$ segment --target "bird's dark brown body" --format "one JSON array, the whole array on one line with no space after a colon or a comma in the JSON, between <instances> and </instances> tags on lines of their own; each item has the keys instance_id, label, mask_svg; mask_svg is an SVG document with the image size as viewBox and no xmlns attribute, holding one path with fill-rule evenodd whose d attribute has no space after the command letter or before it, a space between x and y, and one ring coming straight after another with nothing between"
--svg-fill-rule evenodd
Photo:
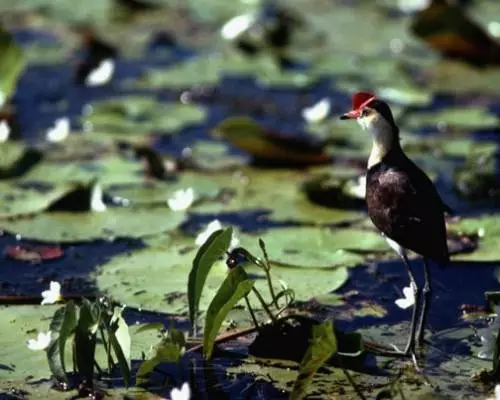
<instances>
[{"instance_id":1,"label":"bird's dark brown body","mask_svg":"<svg viewBox=\"0 0 500 400\"><path fill-rule=\"evenodd\" d=\"M401 150L398 144L387 153L380 162L372 166L367 172L366 191L366 199L369 216L376 227L386 236L396 242L402 247L442 264L449 263L449 255L446 240L446 230L444 216L444 211L450 210L444 204L431 181Z\"/></svg>"}]
</instances>

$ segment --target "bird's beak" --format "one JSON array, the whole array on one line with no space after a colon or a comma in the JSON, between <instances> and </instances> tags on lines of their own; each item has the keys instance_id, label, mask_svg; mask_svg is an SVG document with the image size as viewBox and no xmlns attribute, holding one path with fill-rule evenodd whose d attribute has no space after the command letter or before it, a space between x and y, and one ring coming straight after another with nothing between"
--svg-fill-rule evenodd
<instances>
[{"instance_id":1,"label":"bird's beak","mask_svg":"<svg viewBox=\"0 0 500 400\"><path fill-rule=\"evenodd\" d=\"M344 120L349 119L356 119L360 117L361 115L361 109L357 109L348 112L340 116L340 119Z\"/></svg>"}]
</instances>

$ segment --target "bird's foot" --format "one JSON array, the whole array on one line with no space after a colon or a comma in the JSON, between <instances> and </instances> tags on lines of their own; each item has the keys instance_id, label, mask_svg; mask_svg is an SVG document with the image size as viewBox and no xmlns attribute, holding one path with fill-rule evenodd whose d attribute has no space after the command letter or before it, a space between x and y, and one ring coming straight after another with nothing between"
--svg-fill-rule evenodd
<instances>
[{"instance_id":1,"label":"bird's foot","mask_svg":"<svg viewBox=\"0 0 500 400\"><path fill-rule=\"evenodd\" d=\"M420 372L421 370L418 364L416 353L414 348L409 347L404 350L400 350L395 344L391 344L392 349L382 346L375 348L370 349L370 351L377 355L385 357L412 358L411 359L416 370Z\"/></svg>"}]
</instances>

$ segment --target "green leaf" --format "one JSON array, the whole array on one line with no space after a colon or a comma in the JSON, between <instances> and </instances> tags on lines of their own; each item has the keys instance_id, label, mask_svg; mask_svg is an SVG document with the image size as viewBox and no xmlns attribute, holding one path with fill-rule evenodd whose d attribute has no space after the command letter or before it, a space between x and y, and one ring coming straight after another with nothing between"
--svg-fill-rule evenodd
<instances>
[{"instance_id":1,"label":"green leaf","mask_svg":"<svg viewBox=\"0 0 500 400\"><path fill-rule=\"evenodd\" d=\"M115 307L114 312L108 327L108 337L111 345L116 356L121 373L127 387L130 386L131 373L130 368L131 339L127 323L125 321L122 316L123 309L119 307Z\"/></svg>"},{"instance_id":2,"label":"green leaf","mask_svg":"<svg viewBox=\"0 0 500 400\"><path fill-rule=\"evenodd\" d=\"M169 209L165 206L145 209L136 209L131 207L121 208L111 208L101 212L84 212L80 213L64 212L57 212L43 213L33 217L26 217L1 221L2 229L19 234L24 238L29 238L47 242L73 242L115 238L138 238L170 230L178 227L185 220L185 214L181 212L174 212Z\"/></svg>"},{"instance_id":3,"label":"green leaf","mask_svg":"<svg viewBox=\"0 0 500 400\"><path fill-rule=\"evenodd\" d=\"M136 375L136 384L139 386L147 384L149 376L158 364L166 362L178 362L184 353L185 345L185 339L183 333L177 330L172 328L167 333L159 344L155 348L152 356L141 364Z\"/></svg>"},{"instance_id":4,"label":"green leaf","mask_svg":"<svg viewBox=\"0 0 500 400\"><path fill-rule=\"evenodd\" d=\"M1 79L0 84L0 89L2 97L6 100L11 97L15 89L17 82L19 76L25 67L26 61L21 47L17 45L12 36L2 28L0 31L0 49L2 56L2 60L0 63L0 75Z\"/></svg>"},{"instance_id":5,"label":"green leaf","mask_svg":"<svg viewBox=\"0 0 500 400\"><path fill-rule=\"evenodd\" d=\"M140 325L140 327L135 331L135 335L136 334L152 330L160 330L164 329L164 324L160 322L157 322L153 323L148 323Z\"/></svg>"},{"instance_id":6,"label":"green leaf","mask_svg":"<svg viewBox=\"0 0 500 400\"><path fill-rule=\"evenodd\" d=\"M57 339L53 341L47 350L47 356L50 370L56 378L63 381L67 381L65 362L65 349L68 338L73 334L77 324L77 309L73 301L71 299L66 305L66 306L56 311L50 325L50 329L53 333L58 334Z\"/></svg>"},{"instance_id":7,"label":"green leaf","mask_svg":"<svg viewBox=\"0 0 500 400\"><path fill-rule=\"evenodd\" d=\"M333 325L331 321L326 321L321 324L317 325L312 328L312 339L310 344L299 367L299 375L296 380L290 397L291 400L297 400L301 399L305 396L307 388L312 380L313 376L322 365L336 353L337 349L337 344L335 336L333 332Z\"/></svg>"},{"instance_id":8,"label":"green leaf","mask_svg":"<svg viewBox=\"0 0 500 400\"><path fill-rule=\"evenodd\" d=\"M208 274L214 263L226 252L229 247L233 231L231 227L224 230L218 230L211 235L199 249L193 261L192 268L189 274L188 283L188 293L189 315L192 326L194 327L201 296Z\"/></svg>"},{"instance_id":9,"label":"green leaf","mask_svg":"<svg viewBox=\"0 0 500 400\"><path fill-rule=\"evenodd\" d=\"M206 318L204 336L204 353L205 359L210 359L212 354L215 339L224 320L231 309L244 297L249 294L253 286L253 281L249 279L247 274L242 267L237 267L229 272L209 306L206 314Z\"/></svg>"},{"instance_id":10,"label":"green leaf","mask_svg":"<svg viewBox=\"0 0 500 400\"><path fill-rule=\"evenodd\" d=\"M75 332L74 349L74 356L76 363L76 368L82 378L91 383L93 379L94 363L97 339L96 335L100 318L100 311L99 307L84 298L80 309L80 314Z\"/></svg>"}]
</instances>

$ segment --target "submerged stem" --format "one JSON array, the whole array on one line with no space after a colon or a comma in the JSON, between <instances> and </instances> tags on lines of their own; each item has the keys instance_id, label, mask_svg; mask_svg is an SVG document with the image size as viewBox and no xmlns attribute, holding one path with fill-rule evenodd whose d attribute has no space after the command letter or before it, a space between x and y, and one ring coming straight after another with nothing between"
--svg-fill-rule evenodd
<instances>
[{"instance_id":1,"label":"submerged stem","mask_svg":"<svg viewBox=\"0 0 500 400\"><path fill-rule=\"evenodd\" d=\"M244 298L247 306L252 318L255 328L258 329L259 327L258 321L257 320L253 309L248 298L248 296L247 294Z\"/></svg>"},{"instance_id":2,"label":"submerged stem","mask_svg":"<svg viewBox=\"0 0 500 400\"><path fill-rule=\"evenodd\" d=\"M266 312L274 324L277 321L276 318L270 310L259 291L254 287L252 287L252 290L259 300L263 308Z\"/></svg>"}]
</instances>

